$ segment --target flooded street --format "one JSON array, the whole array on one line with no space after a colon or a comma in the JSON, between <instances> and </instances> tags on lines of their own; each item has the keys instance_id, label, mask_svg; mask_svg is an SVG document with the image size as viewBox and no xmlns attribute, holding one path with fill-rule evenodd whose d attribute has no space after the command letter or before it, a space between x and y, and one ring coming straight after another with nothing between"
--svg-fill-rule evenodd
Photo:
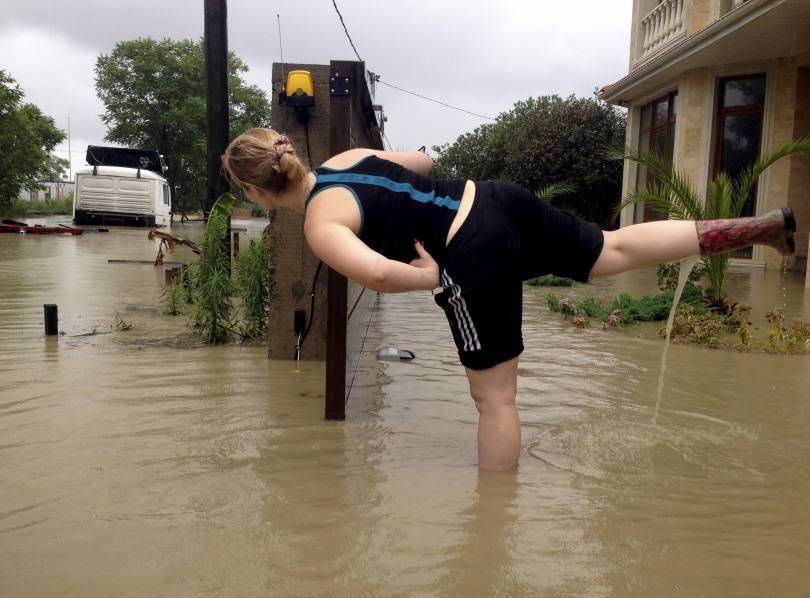
<instances>
[{"instance_id":1,"label":"flooded street","mask_svg":"<svg viewBox=\"0 0 810 598\"><path fill-rule=\"evenodd\" d=\"M810 410L809 357L742 354L678 345L670 347L660 414L652 425L663 340L656 336L661 323L610 333L575 329L547 308L544 288L524 288L524 353L521 357L518 402L524 430L520 470L507 474L478 473L475 463L476 413L444 316L428 293L382 296L374 313L345 423L323 421L323 364L269 361L261 346L202 347L183 319L160 314L164 272L149 265L107 264L108 259L152 260L159 245L146 239L146 229L111 229L110 233L73 236L0 235L0 583L1 596L746 596L799 596L810 592ZM788 319L810 316L810 298L799 275L768 271L733 272L728 294L753 305L754 325L764 327L764 312L783 304ZM608 298L621 291L654 292L656 274L649 270L598 281L574 290ZM416 352L414 363L377 363L373 353L388 344ZM58 303L61 338L44 338L42 304ZM173 228L175 235L199 239L201 225ZM191 251L181 247L166 260L193 261ZM264 222L237 223L257 237ZM116 311L133 329L114 330Z\"/></svg>"}]
</instances>

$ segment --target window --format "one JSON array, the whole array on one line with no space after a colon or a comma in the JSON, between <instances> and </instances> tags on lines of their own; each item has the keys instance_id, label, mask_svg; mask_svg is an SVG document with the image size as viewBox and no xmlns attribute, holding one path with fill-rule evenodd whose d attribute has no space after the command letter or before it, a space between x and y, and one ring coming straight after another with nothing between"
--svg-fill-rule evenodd
<instances>
[{"instance_id":1,"label":"window","mask_svg":"<svg viewBox=\"0 0 810 598\"><path fill-rule=\"evenodd\" d=\"M169 187L166 183L163 186L163 201L164 205L170 205L170 200Z\"/></svg>"},{"instance_id":2,"label":"window","mask_svg":"<svg viewBox=\"0 0 810 598\"><path fill-rule=\"evenodd\" d=\"M715 155L713 172L715 176L722 171L734 177L757 160L760 152L766 81L765 74L742 77L721 79L719 85ZM741 212L741 216L750 216L756 213L756 186L746 202ZM748 248L734 254L734 257L752 257L752 248Z\"/></svg>"},{"instance_id":3,"label":"window","mask_svg":"<svg viewBox=\"0 0 810 598\"><path fill-rule=\"evenodd\" d=\"M669 161L673 160L676 119L678 108L678 95L677 90L642 107L639 143L639 150L642 154L651 153L656 153ZM634 223L665 219L665 214L645 204L635 204ZM655 181L645 165L639 165L637 176L637 189Z\"/></svg>"}]
</instances>

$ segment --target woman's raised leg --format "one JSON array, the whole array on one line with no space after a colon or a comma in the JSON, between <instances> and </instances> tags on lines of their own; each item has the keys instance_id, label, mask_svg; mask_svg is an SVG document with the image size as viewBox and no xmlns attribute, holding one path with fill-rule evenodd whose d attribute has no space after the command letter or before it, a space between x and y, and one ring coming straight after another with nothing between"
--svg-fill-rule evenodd
<instances>
[{"instance_id":1,"label":"woman's raised leg","mask_svg":"<svg viewBox=\"0 0 810 598\"><path fill-rule=\"evenodd\" d=\"M767 244L787 256L795 251L793 236L796 226L792 212L788 209L779 209L757 217L701 221L666 220L633 225L614 231L604 231L604 248L591 271L592 276L610 275L642 266L677 260L699 255L703 256L730 252L755 244Z\"/></svg>"},{"instance_id":2,"label":"woman's raised leg","mask_svg":"<svg viewBox=\"0 0 810 598\"><path fill-rule=\"evenodd\" d=\"M516 357L490 368L479 370L466 369L471 395L479 412L478 443L479 467L482 469L500 471L514 469L517 464L521 446L520 424L515 402L517 387L517 372L518 358Z\"/></svg>"}]
</instances>

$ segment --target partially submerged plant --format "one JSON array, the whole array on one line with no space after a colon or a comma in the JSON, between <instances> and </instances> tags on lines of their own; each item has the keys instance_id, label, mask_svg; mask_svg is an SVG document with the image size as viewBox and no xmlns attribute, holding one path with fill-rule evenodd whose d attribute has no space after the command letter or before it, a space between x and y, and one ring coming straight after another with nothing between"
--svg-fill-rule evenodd
<instances>
[{"instance_id":1,"label":"partially submerged plant","mask_svg":"<svg viewBox=\"0 0 810 598\"><path fill-rule=\"evenodd\" d=\"M678 285L681 263L678 261L659 264L656 271L657 286L662 291L675 291ZM688 276L687 284L696 284L706 273L705 265L701 264L696 264Z\"/></svg>"},{"instance_id":2,"label":"partially submerged plant","mask_svg":"<svg viewBox=\"0 0 810 598\"><path fill-rule=\"evenodd\" d=\"M549 274L546 275L527 280L526 283L532 286L563 286L568 287L573 286L575 281L572 279L564 277L560 277Z\"/></svg>"},{"instance_id":3,"label":"partially submerged plant","mask_svg":"<svg viewBox=\"0 0 810 598\"><path fill-rule=\"evenodd\" d=\"M576 307L571 299L566 297L558 301L559 311L566 316L576 316L578 312Z\"/></svg>"},{"instance_id":4,"label":"partially submerged plant","mask_svg":"<svg viewBox=\"0 0 810 598\"><path fill-rule=\"evenodd\" d=\"M795 321L789 325L786 325L783 310L779 307L764 315L770 326L768 340L766 348L767 352L782 353L803 353L810 352L810 324L800 319Z\"/></svg>"},{"instance_id":5,"label":"partially submerged plant","mask_svg":"<svg viewBox=\"0 0 810 598\"><path fill-rule=\"evenodd\" d=\"M590 323L586 317L582 315L576 315L571 319L572 324L578 328L585 328L589 327Z\"/></svg>"},{"instance_id":6,"label":"partially submerged plant","mask_svg":"<svg viewBox=\"0 0 810 598\"><path fill-rule=\"evenodd\" d=\"M739 349L745 351L750 350L754 345L754 340L750 330L750 321L751 307L746 304L738 304L738 311L739 331L740 342Z\"/></svg>"},{"instance_id":7,"label":"partially submerged plant","mask_svg":"<svg viewBox=\"0 0 810 598\"><path fill-rule=\"evenodd\" d=\"M239 333L246 338L257 338L263 335L266 329L267 312L271 299L271 273L267 243L267 238L263 235L259 241L252 240L249 246L239 256L236 286L241 297L242 318L243 322L238 327Z\"/></svg>"},{"instance_id":8,"label":"partially submerged plant","mask_svg":"<svg viewBox=\"0 0 810 598\"><path fill-rule=\"evenodd\" d=\"M132 323L124 320L120 315L116 309L114 312L114 326L116 330L121 331L129 331L132 327Z\"/></svg>"},{"instance_id":9,"label":"partially submerged plant","mask_svg":"<svg viewBox=\"0 0 810 598\"><path fill-rule=\"evenodd\" d=\"M182 283L175 279L164 288L162 297L165 304L163 314L175 316L180 313L180 306L183 300L184 291Z\"/></svg>"},{"instance_id":10,"label":"partially submerged plant","mask_svg":"<svg viewBox=\"0 0 810 598\"><path fill-rule=\"evenodd\" d=\"M677 309L672 328L672 339L678 342L702 345L717 349L725 336L736 331L739 325L736 318L711 312L696 313L692 305L684 304ZM660 334L664 335L665 331L663 329Z\"/></svg>"},{"instance_id":11,"label":"partially submerged plant","mask_svg":"<svg viewBox=\"0 0 810 598\"><path fill-rule=\"evenodd\" d=\"M591 296L587 296L575 301L567 297L559 300L552 292L546 296L549 308L552 312L563 313L566 317L580 315L606 323L611 327L617 327L620 323L627 324L638 321L657 321L666 320L672 305L674 292L667 292L654 295L644 296L638 299L626 293L620 294L610 303L601 301ZM700 289L691 284L685 288L680 302L690 304L692 309L696 313L701 314L707 311L702 301L702 295Z\"/></svg>"},{"instance_id":12,"label":"partially submerged plant","mask_svg":"<svg viewBox=\"0 0 810 598\"><path fill-rule=\"evenodd\" d=\"M603 330L607 331L618 328L622 322L621 316L621 312L615 309L608 318L603 324Z\"/></svg>"},{"instance_id":13,"label":"partially submerged plant","mask_svg":"<svg viewBox=\"0 0 810 598\"><path fill-rule=\"evenodd\" d=\"M212 209L205 229L203 245L197 278L196 310L194 316L194 325L203 335L208 343L215 344L225 342L231 327L231 297L234 291L230 273L230 261L227 249L226 238L228 231L228 220L234 199L229 192L219 198Z\"/></svg>"}]
</instances>

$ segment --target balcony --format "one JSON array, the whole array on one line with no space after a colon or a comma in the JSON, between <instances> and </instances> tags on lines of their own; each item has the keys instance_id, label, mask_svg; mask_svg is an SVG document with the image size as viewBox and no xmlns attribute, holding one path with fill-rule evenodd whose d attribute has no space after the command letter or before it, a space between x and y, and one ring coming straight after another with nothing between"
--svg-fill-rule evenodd
<instances>
[{"instance_id":1,"label":"balcony","mask_svg":"<svg viewBox=\"0 0 810 598\"><path fill-rule=\"evenodd\" d=\"M657 6L643 18L641 22L643 39L642 53L641 60L647 58L683 35L685 31L684 6L686 0L660 0Z\"/></svg>"}]
</instances>

